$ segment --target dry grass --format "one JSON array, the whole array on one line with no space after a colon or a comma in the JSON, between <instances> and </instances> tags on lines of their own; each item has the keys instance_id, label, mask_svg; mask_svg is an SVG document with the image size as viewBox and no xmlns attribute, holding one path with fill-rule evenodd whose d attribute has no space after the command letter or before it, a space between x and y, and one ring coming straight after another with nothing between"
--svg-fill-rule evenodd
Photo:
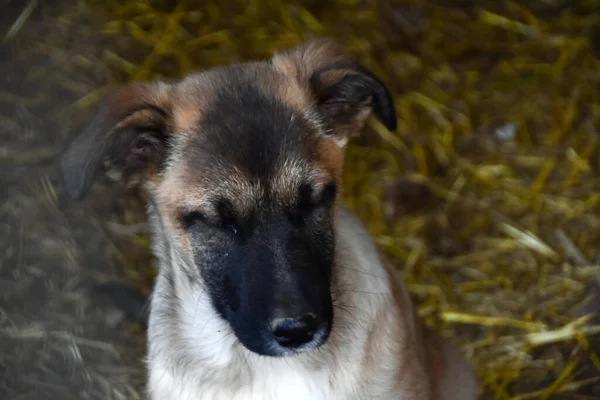
<instances>
[{"instance_id":1,"label":"dry grass","mask_svg":"<svg viewBox=\"0 0 600 400\"><path fill-rule=\"evenodd\" d=\"M584 303L599 292L592 289L600 274L600 99L600 11L598 0L576 1L355 1L275 1L177 2L114 0L106 1L80 0L58 10L37 13L33 1L7 28L6 38L14 63L25 67L25 86L0 92L0 100L23 114L0 113L7 139L0 142L0 163L31 165L52 158L79 114L89 110L107 82L182 76L196 69L263 57L308 38L327 35L338 37L394 91L400 122L398 132L390 133L374 120L364 136L352 144L348 154L345 195L348 204L362 217L384 252L403 271L424 318L460 346L474 364L485 387L485 399L586 399L600 396L600 321L586 314L600 303ZM112 221L110 232L101 241L102 251L89 244L83 249L70 225L62 219L66 207L57 205L60 187L54 177L18 198L18 189L0 208L1 212L21 216L4 221L15 256L4 258L0 273L11 272L10 286L24 281L13 274L27 264L17 250L33 242L45 258L61 260L56 268L100 280L98 270L81 267L81 254L98 255L123 268L109 273L147 288L153 271L139 266L148 263L147 237L125 226L143 221L138 202L117 205L101 195L103 215L82 226L83 238ZM114 345L44 327L27 327L27 321L6 325L15 315L10 311L0 312L1 334L16 343L28 343L48 337L64 349L85 347L109 356ZM100 398L108 386L118 392L113 398L135 398L136 386L97 369L95 352L88 354L95 376L91 398ZM21 137L24 122L36 121L30 115L49 107L57 133L52 137L35 137L35 147ZM47 205L44 217L53 216L48 225L63 227L60 234L37 227L24 204L34 198L35 209ZM51 314L70 321L69 328L85 325L86 318L60 303ZM59 255L50 254L43 241L53 242ZM90 299L69 299L83 307ZM35 385L50 385L53 379L40 379ZM22 212L6 211L12 204ZM96 187L98 195L108 189Z\"/></svg>"}]
</instances>

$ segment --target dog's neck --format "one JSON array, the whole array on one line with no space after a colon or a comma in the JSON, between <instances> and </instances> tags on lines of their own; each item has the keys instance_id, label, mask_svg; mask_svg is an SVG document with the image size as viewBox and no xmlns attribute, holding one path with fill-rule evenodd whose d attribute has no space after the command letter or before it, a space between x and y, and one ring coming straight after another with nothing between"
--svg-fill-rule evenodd
<instances>
[{"instance_id":1,"label":"dog's neck","mask_svg":"<svg viewBox=\"0 0 600 400\"><path fill-rule=\"evenodd\" d=\"M187 379L206 382L214 381L219 386L230 385L242 387L250 384L259 376L278 376L280 380L293 379L297 371L309 371L316 376L323 374L322 379L328 380L333 370L342 368L357 368L363 355L363 345L349 346L349 342L361 343L366 340L368 329L380 308L390 300L388 277L380 262L378 254L366 231L353 215L342 208L336 219L336 255L332 286L335 307L333 329L329 340L321 348L283 358L263 357L248 351L238 340L226 321L219 316L212 306L209 295L201 283L190 280L185 271L194 266L172 244L162 229L159 216L151 211L150 218L154 233L153 246L161 265L153 294L148 337L150 371L156 373L158 364L177 371L174 375L191 374Z\"/></svg>"}]
</instances>

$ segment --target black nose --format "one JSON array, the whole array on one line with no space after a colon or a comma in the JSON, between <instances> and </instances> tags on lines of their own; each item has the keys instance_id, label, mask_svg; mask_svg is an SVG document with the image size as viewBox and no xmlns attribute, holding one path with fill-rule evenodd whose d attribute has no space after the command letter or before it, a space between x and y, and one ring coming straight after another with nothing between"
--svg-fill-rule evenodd
<instances>
[{"instance_id":1,"label":"black nose","mask_svg":"<svg viewBox=\"0 0 600 400\"><path fill-rule=\"evenodd\" d=\"M312 340L317 330L317 322L313 316L309 315L308 315L295 319L276 319L272 325L272 331L275 338L280 345L289 348L295 348L307 343Z\"/></svg>"}]
</instances>

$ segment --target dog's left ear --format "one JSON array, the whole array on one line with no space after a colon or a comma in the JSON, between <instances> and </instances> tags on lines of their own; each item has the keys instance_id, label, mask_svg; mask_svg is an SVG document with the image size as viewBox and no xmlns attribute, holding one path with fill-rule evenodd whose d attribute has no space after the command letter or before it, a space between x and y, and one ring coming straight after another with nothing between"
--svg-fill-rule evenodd
<instances>
[{"instance_id":1,"label":"dog's left ear","mask_svg":"<svg viewBox=\"0 0 600 400\"><path fill-rule=\"evenodd\" d=\"M329 39L321 39L305 43L280 54L275 55L272 60L273 65L285 74L294 75L302 85L308 85L310 92L314 96L319 112L324 119L331 134L342 137L346 137L357 134L361 131L367 119L371 114L375 114L389 130L394 131L397 126L397 117L391 94L384 84L370 71L352 60L338 43Z\"/></svg>"},{"instance_id":2,"label":"dog's left ear","mask_svg":"<svg viewBox=\"0 0 600 400\"><path fill-rule=\"evenodd\" d=\"M102 101L92 119L76 136L61 155L60 166L66 191L71 198L80 199L86 194L99 170L104 167L116 177L130 186L143 184L149 179L151 174L157 172L165 159L171 122L172 84L157 82L155 83L134 83L116 88Z\"/></svg>"}]
</instances>

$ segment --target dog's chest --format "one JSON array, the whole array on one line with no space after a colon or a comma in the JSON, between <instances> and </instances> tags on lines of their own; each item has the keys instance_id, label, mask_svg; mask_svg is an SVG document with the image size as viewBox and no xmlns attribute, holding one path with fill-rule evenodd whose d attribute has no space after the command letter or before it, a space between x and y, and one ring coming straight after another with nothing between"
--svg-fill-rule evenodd
<instances>
[{"instance_id":1,"label":"dog's chest","mask_svg":"<svg viewBox=\"0 0 600 400\"><path fill-rule=\"evenodd\" d=\"M257 399L268 399L275 400L279 399L294 400L310 399L323 400L331 398L327 392L328 384L327 377L323 374L306 372L302 373L291 370L283 370L276 373L256 370L254 380L248 386L240 388L234 399ZM260 376L262 372L270 374L267 376Z\"/></svg>"},{"instance_id":2,"label":"dog's chest","mask_svg":"<svg viewBox=\"0 0 600 400\"><path fill-rule=\"evenodd\" d=\"M150 384L152 399L197 400L302 400L332 400L337 398L331 392L328 378L326 374L313 371L297 371L290 368L280 368L276 371L270 366L266 368L258 367L251 372L236 376L225 373L213 374L209 372L205 374L186 374L175 377L167 372L155 374Z\"/></svg>"}]
</instances>

